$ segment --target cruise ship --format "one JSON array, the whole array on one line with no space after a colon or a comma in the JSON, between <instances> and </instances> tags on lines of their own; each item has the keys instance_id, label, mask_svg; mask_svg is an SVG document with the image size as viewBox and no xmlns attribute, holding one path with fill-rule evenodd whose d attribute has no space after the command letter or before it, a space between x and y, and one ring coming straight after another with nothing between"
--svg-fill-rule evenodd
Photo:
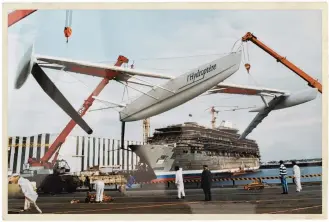
<instances>
[{"instance_id":1,"label":"cruise ship","mask_svg":"<svg viewBox=\"0 0 329 222\"><path fill-rule=\"evenodd\" d=\"M162 128L155 129L153 136L148 138L148 143L143 145L130 145L128 146L140 159L153 174L156 179L152 180L173 180L175 176L175 165L183 168L184 179L199 178L202 172L203 165L207 164L215 177L229 177L254 172L260 168L260 157L258 145L254 140L246 139L238 140L239 136L238 129L234 128L232 123L227 121L223 121L218 128L213 129L202 126L194 122L186 122L182 124L172 125Z\"/></svg>"}]
</instances>

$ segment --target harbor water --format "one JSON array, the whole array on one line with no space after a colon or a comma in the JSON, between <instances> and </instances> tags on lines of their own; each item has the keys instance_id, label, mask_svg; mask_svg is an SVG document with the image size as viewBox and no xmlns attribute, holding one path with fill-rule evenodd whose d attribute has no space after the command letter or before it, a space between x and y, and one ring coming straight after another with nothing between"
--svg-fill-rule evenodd
<instances>
[{"instance_id":1,"label":"harbor water","mask_svg":"<svg viewBox=\"0 0 329 222\"><path fill-rule=\"evenodd\" d=\"M233 178L248 178L271 177L275 177L279 176L279 169L273 168L275 169L261 169L257 172L243 175L236 176ZM301 175L322 174L322 167L320 166L312 166L310 167L300 167L301 173ZM221 181L219 182L215 182L213 183L213 187L229 186L233 186L233 181ZM301 178L301 182L318 182L322 181L322 177L311 177L307 178ZM243 185L251 183L254 180L235 180L235 185ZM268 184L276 184L280 183L279 179L263 179L263 183L264 182ZM197 183L185 183L185 188L196 188ZM287 168L287 172L288 176L292 176L293 175L292 168ZM130 188L127 187L127 189L141 188L142 187L138 184L135 184ZM287 179L288 183L292 183L292 179ZM170 184L170 188L175 188L174 184ZM198 186L200 185L199 183Z\"/></svg>"},{"instance_id":2,"label":"harbor water","mask_svg":"<svg viewBox=\"0 0 329 222\"><path fill-rule=\"evenodd\" d=\"M245 178L250 177L254 178L254 177L258 178L259 177L274 177L279 176L279 171L278 167L273 169L261 169L257 172L245 175L236 176L236 178ZM301 175L320 174L322 174L322 166L312 166L310 167L300 167L301 173ZM301 178L301 182L315 182L322 181L322 177L311 177L307 178ZM269 184L278 183L281 181L274 179L264 179L263 182L265 182ZM251 179L250 181L246 180L241 181L237 180L239 181L235 181L235 185L240 185L245 184L251 182ZM218 183L216 184L218 185L232 185L232 181L222 181ZM287 168L287 175L292 177L293 173L293 172L292 168ZM292 179L288 179L288 183L292 183Z\"/></svg>"},{"instance_id":3,"label":"harbor water","mask_svg":"<svg viewBox=\"0 0 329 222\"><path fill-rule=\"evenodd\" d=\"M275 169L261 169L257 172L244 175L235 176L234 178L244 178L275 177L279 176L279 169L273 168ZM300 167L301 175L322 174L322 166L312 166L310 167ZM162 187L167 190L167 183L165 182L162 184L152 184L156 186L155 187L151 184L147 185L134 184L130 187L126 187L127 190L131 190L138 189L143 187L147 187L151 189L157 187ZM234 185L232 181L222 181L218 182L214 182L212 187L230 186ZM323 177L310 177L308 178L301 178L301 182L321 182ZM185 183L185 189L200 187L200 183L191 182L193 183ZM263 179L263 182L270 184L276 184L280 183L279 179ZM243 185L251 183L254 180L242 180L241 181L237 180L235 181L235 185ZM293 176L292 168L287 168L287 172L288 176ZM105 188L108 189L116 189L116 185L106 185ZM175 184L170 184L171 189L175 188ZM292 183L292 179L287 179L288 183Z\"/></svg>"}]
</instances>

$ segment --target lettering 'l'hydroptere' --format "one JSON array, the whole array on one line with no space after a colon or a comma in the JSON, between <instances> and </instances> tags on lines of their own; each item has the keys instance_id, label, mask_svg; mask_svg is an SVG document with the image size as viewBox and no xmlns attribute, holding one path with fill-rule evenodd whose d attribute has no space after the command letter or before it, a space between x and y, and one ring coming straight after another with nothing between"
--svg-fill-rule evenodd
<instances>
[{"instance_id":1,"label":"lettering 'l'hydroptere'","mask_svg":"<svg viewBox=\"0 0 329 222\"><path fill-rule=\"evenodd\" d=\"M215 65L211 65L208 67L200 71L199 69L195 74L194 72L188 75L187 78L187 83L194 82L201 76L203 77L199 79L199 80L204 78L205 74L206 74L216 69L216 63Z\"/></svg>"}]
</instances>

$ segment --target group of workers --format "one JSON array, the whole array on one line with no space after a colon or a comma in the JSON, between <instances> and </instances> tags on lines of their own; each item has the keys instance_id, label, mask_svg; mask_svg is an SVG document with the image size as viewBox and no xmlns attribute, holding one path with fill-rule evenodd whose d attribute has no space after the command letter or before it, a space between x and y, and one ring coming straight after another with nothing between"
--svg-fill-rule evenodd
<instances>
[{"instance_id":1,"label":"group of workers","mask_svg":"<svg viewBox=\"0 0 329 222\"><path fill-rule=\"evenodd\" d=\"M9 179L9 183L17 184L19 185L25 197L24 209L21 211L27 211L31 209L31 203L39 213L42 213L41 209L37 206L36 202L38 195L36 191L31 182L27 179L22 177L18 174L13 174ZM203 171L201 177L201 187L203 190L205 197L205 201L212 201L211 195L212 175L207 165L203 165ZM175 177L175 182L177 189L178 194L177 199L184 199L185 197L184 185L183 174L182 168L176 166L175 169L176 172ZM282 160L281 159L279 168L280 174L280 178L283 191L282 194L288 194L287 175L287 170ZM96 191L95 198L96 203L100 203L103 202L103 198L105 186L105 182L99 179L94 182ZM293 167L293 179L296 186L296 192L300 192L302 190L301 183L301 175L299 166L297 165L295 161L292 161ZM91 192L90 180L87 176L86 182L89 188ZM128 179L131 184L135 183L132 176Z\"/></svg>"},{"instance_id":2,"label":"group of workers","mask_svg":"<svg viewBox=\"0 0 329 222\"><path fill-rule=\"evenodd\" d=\"M211 201L211 193L212 175L207 165L203 165L203 171L201 177L201 187L203 190L205 197L205 201ZM175 182L177 189L178 194L177 199L184 199L185 197L184 184L182 168L180 168L177 166L175 167L176 173L175 178ZM301 183L301 174L299 166L297 165L295 161L292 161L293 169L293 181L296 185L296 192L301 192L302 188ZM283 191L282 194L288 194L287 174L287 170L282 160L280 162L280 170L279 168L280 174L280 179Z\"/></svg>"},{"instance_id":3,"label":"group of workers","mask_svg":"<svg viewBox=\"0 0 329 222\"><path fill-rule=\"evenodd\" d=\"M36 203L38 196L36 189L31 182L27 179L20 176L19 174L15 173L9 177L9 183L14 184L18 184L25 198L24 207L21 211L23 212L26 211L30 211L31 209L31 203L35 209L41 214L42 212L40 208L38 207ZM95 201L96 203L100 203L104 201L103 200L105 185L104 181L100 180L96 180L95 183L95 188L96 192L95 197L96 195Z\"/></svg>"},{"instance_id":4,"label":"group of workers","mask_svg":"<svg viewBox=\"0 0 329 222\"><path fill-rule=\"evenodd\" d=\"M201 177L201 187L203 190L205 197L205 201L211 201L211 191L212 179L212 175L207 165L204 165L203 167L203 171ZM183 174L182 168L181 168L177 166L175 168L176 173L175 176L175 182L177 189L178 194L177 199L184 199L185 197L184 185Z\"/></svg>"},{"instance_id":5,"label":"group of workers","mask_svg":"<svg viewBox=\"0 0 329 222\"><path fill-rule=\"evenodd\" d=\"M281 159L280 164L279 172L282 187L283 191L282 194L288 194L287 174L287 170L285 166L283 161ZM299 166L297 165L295 161L292 161L293 169L293 180L296 185L296 192L300 192L302 190L301 181L301 175Z\"/></svg>"}]
</instances>

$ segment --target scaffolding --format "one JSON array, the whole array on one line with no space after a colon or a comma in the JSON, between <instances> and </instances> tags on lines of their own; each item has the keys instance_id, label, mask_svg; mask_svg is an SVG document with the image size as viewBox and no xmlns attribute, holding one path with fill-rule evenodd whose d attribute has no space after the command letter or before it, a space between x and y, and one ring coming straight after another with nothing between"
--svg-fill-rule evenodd
<instances>
[{"instance_id":1,"label":"scaffolding","mask_svg":"<svg viewBox=\"0 0 329 222\"><path fill-rule=\"evenodd\" d=\"M218 129L212 129L203 127L194 123L192 124L183 124L170 126L165 128L155 129L153 136L148 139L148 142L152 144L159 144L176 143L176 152L181 153L204 153L211 156L230 156L239 158L240 157L260 157L259 148L256 142L252 140L238 140L239 136L237 133L233 133Z\"/></svg>"}]
</instances>

